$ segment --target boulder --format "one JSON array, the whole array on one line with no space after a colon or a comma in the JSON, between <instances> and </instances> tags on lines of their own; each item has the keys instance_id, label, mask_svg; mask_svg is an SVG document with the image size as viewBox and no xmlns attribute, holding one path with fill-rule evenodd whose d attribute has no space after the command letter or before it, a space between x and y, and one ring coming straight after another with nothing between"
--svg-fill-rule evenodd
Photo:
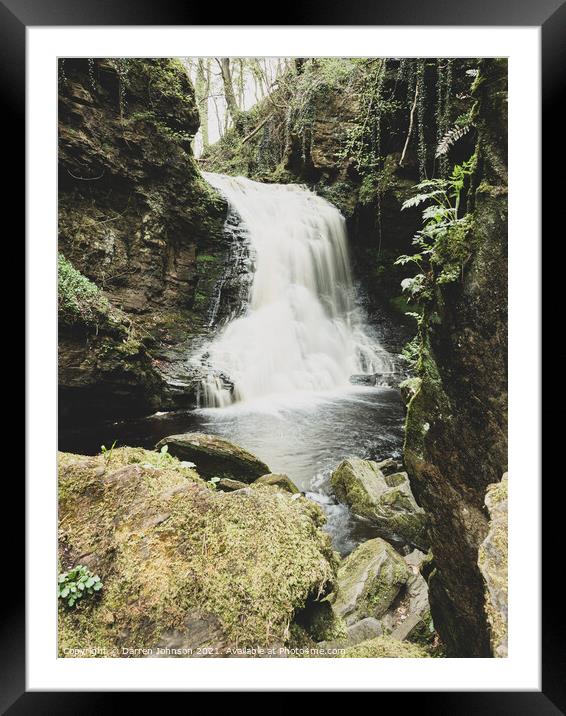
<instances>
[{"instance_id":1,"label":"boulder","mask_svg":"<svg viewBox=\"0 0 566 716\"><path fill-rule=\"evenodd\" d=\"M367 519L377 526L385 537L392 539L401 539L416 547L426 548L426 515L416 502L411 491L407 473L403 472L384 473L376 462L357 458L348 458L339 465L331 476L331 483L338 501L349 505L353 513Z\"/></svg>"},{"instance_id":2,"label":"boulder","mask_svg":"<svg viewBox=\"0 0 566 716\"><path fill-rule=\"evenodd\" d=\"M494 483L488 487L485 498L485 503L490 515L489 530L487 536L480 546L478 557L478 564L485 583L485 607L490 629L490 640L493 656L498 657L506 657L508 652L507 637L508 602L508 582L507 578L508 566L508 474L505 473L500 483Z\"/></svg>"},{"instance_id":3,"label":"boulder","mask_svg":"<svg viewBox=\"0 0 566 716\"><path fill-rule=\"evenodd\" d=\"M242 448L222 438L201 433L186 433L165 437L155 445L158 450L167 445L170 454L180 459L194 462L199 475L208 479L215 477L226 478L249 483L270 472L269 467L254 455Z\"/></svg>"},{"instance_id":4,"label":"boulder","mask_svg":"<svg viewBox=\"0 0 566 716\"><path fill-rule=\"evenodd\" d=\"M254 481L253 486L274 486L280 489L288 492L292 494L298 494L300 491L287 475L283 474L271 473L263 476Z\"/></svg>"},{"instance_id":5,"label":"boulder","mask_svg":"<svg viewBox=\"0 0 566 716\"><path fill-rule=\"evenodd\" d=\"M112 452L90 457L59 453L59 559L61 572L81 563L100 576L103 586L96 597L85 598L72 609L61 602L59 609L59 654L66 657L73 649L99 648L108 656L161 656L159 649L175 649L183 656L200 656L194 651L204 646L212 649L211 655L226 655L236 645L244 647L287 645L296 615L309 610L335 588L337 560L328 535L319 528L320 510L307 499L299 499L278 490L249 488L231 493L211 489L192 468L184 467L173 455L134 448L115 448ZM148 649L143 654L131 654L132 647Z\"/></svg>"},{"instance_id":6,"label":"boulder","mask_svg":"<svg viewBox=\"0 0 566 716\"><path fill-rule=\"evenodd\" d=\"M341 564L338 571L338 587L333 600L333 610L349 626L367 617L379 618L385 614L409 578L409 569L402 557L386 542L379 537L360 544Z\"/></svg>"}]
</instances>

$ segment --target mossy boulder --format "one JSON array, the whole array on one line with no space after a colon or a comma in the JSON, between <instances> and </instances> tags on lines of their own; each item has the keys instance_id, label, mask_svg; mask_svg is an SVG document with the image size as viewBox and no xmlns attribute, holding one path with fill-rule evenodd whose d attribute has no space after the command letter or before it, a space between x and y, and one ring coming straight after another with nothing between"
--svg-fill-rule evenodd
<instances>
[{"instance_id":1,"label":"mossy boulder","mask_svg":"<svg viewBox=\"0 0 566 716\"><path fill-rule=\"evenodd\" d=\"M508 581L508 477L506 472L500 482L490 485L486 493L485 503L490 515L489 531L479 549L478 564L485 582L485 607L490 629L490 639L493 655L497 657L507 657Z\"/></svg>"},{"instance_id":2,"label":"mossy boulder","mask_svg":"<svg viewBox=\"0 0 566 716\"><path fill-rule=\"evenodd\" d=\"M187 433L168 436L157 443L156 449L160 449L167 444L170 454L182 460L194 462L200 475L206 478L216 477L233 479L244 482L249 483L264 475L271 473L269 467L256 456L237 445L222 438L201 433Z\"/></svg>"},{"instance_id":3,"label":"mossy boulder","mask_svg":"<svg viewBox=\"0 0 566 716\"><path fill-rule=\"evenodd\" d=\"M333 600L333 610L350 626L365 617L379 618L385 614L406 583L409 577L409 569L402 557L386 542L380 538L375 538L361 544L342 562L338 571L338 587Z\"/></svg>"},{"instance_id":4,"label":"mossy boulder","mask_svg":"<svg viewBox=\"0 0 566 716\"><path fill-rule=\"evenodd\" d=\"M254 481L253 486L273 486L293 494L298 494L300 491L287 475L283 474L272 473L264 475Z\"/></svg>"},{"instance_id":5,"label":"mossy boulder","mask_svg":"<svg viewBox=\"0 0 566 716\"><path fill-rule=\"evenodd\" d=\"M180 461L169 454L121 447L93 457L59 453L59 559L61 572L81 563L100 576L104 585L96 598L83 600L74 609L59 605L59 651L62 656L74 654L71 650L95 650L101 656L160 656L159 648L183 650L182 656L225 655L233 646L286 645L295 616L334 589L337 563L328 535L319 529L321 516L308 500L274 490L243 490L226 494L210 488L193 469L181 466ZM196 653L205 646L209 652Z\"/></svg>"},{"instance_id":6,"label":"mossy boulder","mask_svg":"<svg viewBox=\"0 0 566 716\"><path fill-rule=\"evenodd\" d=\"M376 638L345 649L345 651L337 655L341 658L429 658L430 654L420 646L403 641L399 641L387 636L381 636Z\"/></svg>"},{"instance_id":7,"label":"mossy boulder","mask_svg":"<svg viewBox=\"0 0 566 716\"><path fill-rule=\"evenodd\" d=\"M403 472L385 474L376 462L359 458L348 458L339 465L331 476L331 483L337 499L341 502L349 505L353 513L369 520L377 526L385 537L402 539L416 547L424 548L426 544L426 515L416 502L411 491L407 473Z\"/></svg>"}]
</instances>

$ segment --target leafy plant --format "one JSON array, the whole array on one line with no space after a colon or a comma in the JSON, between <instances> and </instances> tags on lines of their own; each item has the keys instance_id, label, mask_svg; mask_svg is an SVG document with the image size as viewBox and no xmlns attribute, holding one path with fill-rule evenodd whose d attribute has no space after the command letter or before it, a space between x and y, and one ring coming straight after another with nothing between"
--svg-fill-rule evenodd
<instances>
[{"instance_id":1,"label":"leafy plant","mask_svg":"<svg viewBox=\"0 0 566 716\"><path fill-rule=\"evenodd\" d=\"M473 172L476 159L474 154L468 161L454 167L448 179L427 179L416 186L416 194L403 203L402 210L426 204L422 212L423 228L413 237L413 244L417 249L416 254L399 256L395 265L415 264L420 272L413 277L404 279L401 285L404 292L414 301L424 300L430 297L433 283L447 283L457 279L469 252L466 240L469 226L469 216L460 216L461 196L468 176Z\"/></svg>"},{"instance_id":2,"label":"leafy plant","mask_svg":"<svg viewBox=\"0 0 566 716\"><path fill-rule=\"evenodd\" d=\"M58 254L58 304L59 318L63 323L72 324L81 323L87 325L95 325L100 319L102 314L107 314L110 305L98 287L80 272L67 260L63 254Z\"/></svg>"},{"instance_id":3,"label":"leafy plant","mask_svg":"<svg viewBox=\"0 0 566 716\"><path fill-rule=\"evenodd\" d=\"M117 440L114 440L109 450L107 449L105 445L101 445L101 452L104 456L105 461L105 465L107 468L111 461L114 448L116 445Z\"/></svg>"},{"instance_id":4,"label":"leafy plant","mask_svg":"<svg viewBox=\"0 0 566 716\"><path fill-rule=\"evenodd\" d=\"M84 565L78 565L67 572L60 574L58 578L58 598L63 600L67 607L73 608L76 603L88 596L92 597L103 588L103 583L98 575L93 575Z\"/></svg>"},{"instance_id":5,"label":"leafy plant","mask_svg":"<svg viewBox=\"0 0 566 716\"><path fill-rule=\"evenodd\" d=\"M453 145L470 131L472 124L468 123L461 126L457 125L454 126L445 133L437 147L435 157L437 158L445 154L447 154L452 145Z\"/></svg>"}]
</instances>

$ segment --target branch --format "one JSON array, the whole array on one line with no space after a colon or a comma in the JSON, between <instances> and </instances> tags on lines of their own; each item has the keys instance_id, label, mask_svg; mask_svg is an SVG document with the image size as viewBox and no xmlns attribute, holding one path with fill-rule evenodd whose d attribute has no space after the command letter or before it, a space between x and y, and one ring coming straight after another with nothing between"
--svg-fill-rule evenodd
<instances>
[{"instance_id":1,"label":"branch","mask_svg":"<svg viewBox=\"0 0 566 716\"><path fill-rule=\"evenodd\" d=\"M256 135L273 115L273 113L263 119L257 127L253 130L242 140L242 144L246 143L248 141Z\"/></svg>"},{"instance_id":2,"label":"branch","mask_svg":"<svg viewBox=\"0 0 566 716\"><path fill-rule=\"evenodd\" d=\"M400 160L399 161L399 166L402 167L405 156L409 143L412 131L413 126L414 114L416 108L418 95L418 83L415 88L415 94L413 103L410 114L410 119L407 137L405 143Z\"/></svg>"},{"instance_id":3,"label":"branch","mask_svg":"<svg viewBox=\"0 0 566 716\"><path fill-rule=\"evenodd\" d=\"M84 177L76 176L68 169L66 169L67 173L73 178L77 180L86 181L92 181L100 179L104 176L104 169L102 172L99 176L88 178Z\"/></svg>"}]
</instances>

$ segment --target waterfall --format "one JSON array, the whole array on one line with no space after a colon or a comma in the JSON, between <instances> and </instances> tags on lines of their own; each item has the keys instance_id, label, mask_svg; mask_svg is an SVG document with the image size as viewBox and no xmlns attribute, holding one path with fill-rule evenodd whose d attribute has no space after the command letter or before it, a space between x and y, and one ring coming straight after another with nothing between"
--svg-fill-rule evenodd
<instances>
[{"instance_id":1,"label":"waterfall","mask_svg":"<svg viewBox=\"0 0 566 716\"><path fill-rule=\"evenodd\" d=\"M334 206L305 188L295 185L262 184L245 178L205 173L204 178L223 195L240 220L240 230L249 244L252 279L249 283L245 310L224 326L199 358L211 371L201 384L200 403L202 407L224 407L233 402L246 401L271 395L334 390L350 386L351 375L391 372L391 358L369 334L360 311L356 306L348 252L345 219Z\"/></svg>"}]
</instances>

